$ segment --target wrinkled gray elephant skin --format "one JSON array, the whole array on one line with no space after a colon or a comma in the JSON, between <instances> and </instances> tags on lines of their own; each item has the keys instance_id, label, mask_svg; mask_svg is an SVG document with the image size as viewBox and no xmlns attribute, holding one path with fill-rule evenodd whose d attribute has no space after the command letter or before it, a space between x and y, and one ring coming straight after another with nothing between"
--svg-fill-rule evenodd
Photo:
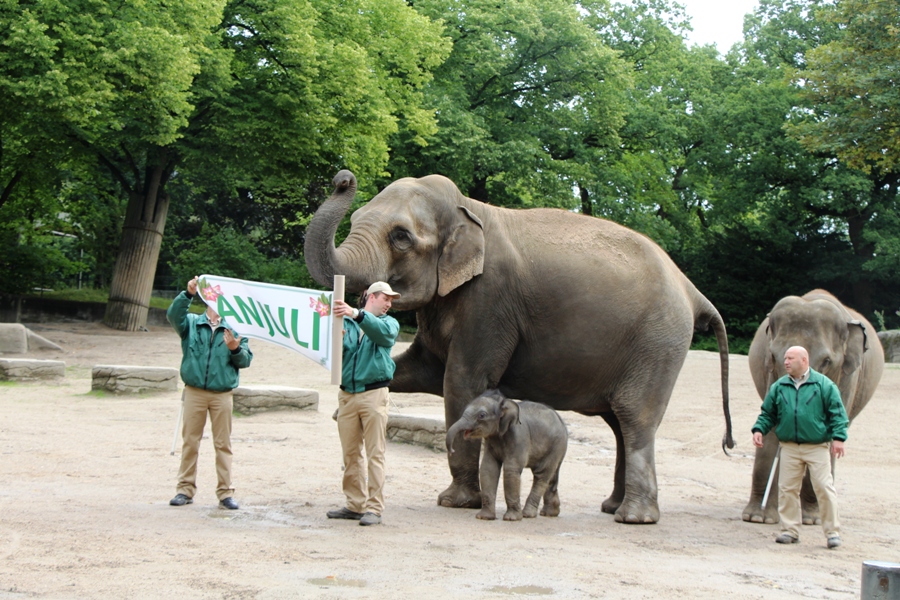
<instances>
[{"instance_id":1,"label":"wrinkled gray elephant skin","mask_svg":"<svg viewBox=\"0 0 900 600\"><path fill-rule=\"evenodd\" d=\"M567 450L568 433L564 423L556 411L543 404L526 401L519 403L507 398L497 390L489 390L471 402L465 409L461 418L448 429L446 442L449 454L454 454L453 443L461 431L466 439L484 439L481 467L480 465L481 509L476 518L494 521L496 497L501 470L503 474L503 486L507 509L503 519L509 521L536 517L543 497L543 508L539 513L544 516L559 516L560 508L558 489L560 466ZM521 475L525 468L532 469L533 485L523 509L520 501Z\"/></svg>"},{"instance_id":2,"label":"wrinkled gray elephant skin","mask_svg":"<svg viewBox=\"0 0 900 600\"><path fill-rule=\"evenodd\" d=\"M335 175L335 190L308 225L304 250L310 273L320 284L331 287L334 273L344 275L347 292L362 292L372 281L385 280L401 295L394 303L395 310L416 310L418 331L410 347L396 358L397 368L390 390L397 392L424 392L444 396L446 423L456 423L469 401L488 389L498 389L508 397L527 398L554 408L601 416L615 433L617 452L613 492L600 506L622 523L655 523L659 517L654 439L695 331L712 328L718 341L726 433L724 443L733 445L727 395L728 354L725 327L717 310L690 282L661 248L644 236L612 222L555 209L514 210L495 207L464 197L450 180L438 175L395 181L351 215L351 232L337 249L333 236L354 198L358 181L346 170ZM448 460L453 482L437 499L443 507L480 507L478 441L462 441Z\"/></svg>"},{"instance_id":3,"label":"wrinkled gray elephant skin","mask_svg":"<svg viewBox=\"0 0 900 600\"><path fill-rule=\"evenodd\" d=\"M808 350L810 367L824 374L837 384L850 422L859 414L871 398L881 378L884 366L884 352L874 328L863 316L839 302L832 294L823 290L814 290L801 297L788 296L779 300L760 325L751 344L748 359L750 371L759 396L762 400L773 383L786 374L783 363L785 350L793 346L802 346ZM764 446L757 449L753 468L751 497L742 514L743 521L761 523L775 523L779 521L778 510L777 471L765 508L762 501L778 447L778 440L773 431L764 438ZM815 524L820 522L816 497L807 473L801 488L802 519L804 524Z\"/></svg>"}]
</instances>

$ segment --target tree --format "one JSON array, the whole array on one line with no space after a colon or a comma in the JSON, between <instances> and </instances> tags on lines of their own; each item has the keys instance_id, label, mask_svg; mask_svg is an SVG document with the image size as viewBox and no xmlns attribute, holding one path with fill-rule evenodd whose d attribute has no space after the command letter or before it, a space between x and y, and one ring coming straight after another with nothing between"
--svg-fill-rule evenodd
<instances>
[{"instance_id":1,"label":"tree","mask_svg":"<svg viewBox=\"0 0 900 600\"><path fill-rule=\"evenodd\" d=\"M170 199L166 186L175 179L189 180L205 170L218 173L218 189L286 190L296 198L311 183L347 166L370 177L381 172L387 160L387 138L402 124L413 136L433 130L429 112L420 108L420 88L448 51L437 27L398 0L316 1L272 0L261 2L192 0L176 3L129 0L114 5L103 0L20 2L5 0L4 8L15 22L4 42L16 56L40 56L18 70L35 79L46 78L58 83L58 105L37 102L37 118L46 120L76 148L99 161L128 198L122 241L114 272L105 323L121 329L136 329L144 323ZM23 104L33 100L41 90L38 85L24 92Z\"/></svg>"},{"instance_id":2,"label":"tree","mask_svg":"<svg viewBox=\"0 0 900 600\"><path fill-rule=\"evenodd\" d=\"M503 206L576 206L572 190L579 173L578 164L592 160L594 151L618 144L616 132L621 123L629 77L624 65L584 22L578 7L568 0L509 0L498 10L498 3L481 0L461 1L416 0L416 11L444 24L445 34L453 40L452 54L435 72L435 79L426 88L427 103L436 109L439 130L424 137L428 145L420 148L402 133L394 142L389 169L393 177L420 176L436 172L447 176L468 196Z\"/></svg>"},{"instance_id":3,"label":"tree","mask_svg":"<svg viewBox=\"0 0 900 600\"><path fill-rule=\"evenodd\" d=\"M795 74L796 80L807 100L812 104L824 108L794 126L793 132L804 145L814 151L833 154L850 167L868 172L874 168L884 173L900 170L900 83L898 79L900 60L900 2L885 0L843 0L822 16L842 29L839 39L813 48L808 52L806 66Z\"/></svg>"}]
</instances>

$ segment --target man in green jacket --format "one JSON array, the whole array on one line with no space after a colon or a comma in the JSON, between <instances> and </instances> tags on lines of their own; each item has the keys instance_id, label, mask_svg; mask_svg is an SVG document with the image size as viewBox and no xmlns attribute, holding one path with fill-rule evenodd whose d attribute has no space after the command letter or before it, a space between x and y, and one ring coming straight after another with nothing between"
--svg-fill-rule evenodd
<instances>
[{"instance_id":1,"label":"man in green jacket","mask_svg":"<svg viewBox=\"0 0 900 600\"><path fill-rule=\"evenodd\" d=\"M247 341L222 323L221 318L210 305L203 315L191 314L188 309L197 290L198 278L194 277L187 285L187 291L179 293L167 312L167 319L181 338L183 356L180 371L181 377L185 385L183 399L183 444L176 496L170 501L170 505L181 506L192 503L196 488L197 457L207 414L209 414L216 457L216 467L218 483L216 492L220 507L233 510L238 509L231 480L232 453L230 439L232 425L233 389L239 385L239 369L249 367L253 356Z\"/></svg>"},{"instance_id":2,"label":"man in green jacket","mask_svg":"<svg viewBox=\"0 0 900 600\"><path fill-rule=\"evenodd\" d=\"M841 543L836 496L831 469L831 457L838 458L843 456L849 421L838 389L834 382L809 367L809 356L806 348L795 346L785 351L784 364L787 373L771 386L762 404L761 413L752 429L754 446L763 447L763 436L773 428L780 442L779 505L781 532L775 541L784 544L799 542L799 527L802 521L800 490L807 467L817 499L828 548L837 548Z\"/></svg>"},{"instance_id":3,"label":"man in green jacket","mask_svg":"<svg viewBox=\"0 0 900 600\"><path fill-rule=\"evenodd\" d=\"M358 520L363 526L381 524L383 510L384 464L389 397L388 387L395 371L395 365L390 353L399 333L399 323L387 314L393 299L400 296L386 282L374 282L361 299L364 308L356 309L341 301L334 301L334 316L343 317L344 334L343 343L342 382L338 396L339 404L337 420L344 461L343 489L346 499L346 507L326 512L329 518ZM367 468L363 456L363 446L367 459Z\"/></svg>"}]
</instances>

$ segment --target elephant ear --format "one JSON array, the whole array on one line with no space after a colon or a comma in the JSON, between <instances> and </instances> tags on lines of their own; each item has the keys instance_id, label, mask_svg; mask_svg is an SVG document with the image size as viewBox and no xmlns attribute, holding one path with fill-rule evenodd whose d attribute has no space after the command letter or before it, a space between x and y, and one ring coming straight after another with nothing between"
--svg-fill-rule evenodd
<instances>
[{"instance_id":1,"label":"elephant ear","mask_svg":"<svg viewBox=\"0 0 900 600\"><path fill-rule=\"evenodd\" d=\"M461 285L483 272L485 243L483 225L479 218L463 206L458 206L462 215L451 231L447 241L444 245L438 265L438 294L443 297Z\"/></svg>"},{"instance_id":2,"label":"elephant ear","mask_svg":"<svg viewBox=\"0 0 900 600\"><path fill-rule=\"evenodd\" d=\"M500 415L499 434L501 437L505 435L511 425L515 422L519 422L520 409L518 403L508 398L504 398L499 406Z\"/></svg>"},{"instance_id":3,"label":"elephant ear","mask_svg":"<svg viewBox=\"0 0 900 600\"><path fill-rule=\"evenodd\" d=\"M861 365L864 353L868 348L867 336L865 325L857 320L848 321L848 335L844 355L844 360L842 370L845 375L849 375L856 371Z\"/></svg>"}]
</instances>

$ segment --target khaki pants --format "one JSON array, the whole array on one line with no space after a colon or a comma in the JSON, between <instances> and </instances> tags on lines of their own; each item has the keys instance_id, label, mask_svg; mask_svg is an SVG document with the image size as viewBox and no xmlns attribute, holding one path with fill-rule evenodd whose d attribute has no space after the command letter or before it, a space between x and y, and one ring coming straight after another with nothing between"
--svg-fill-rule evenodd
<instances>
[{"instance_id":1,"label":"khaki pants","mask_svg":"<svg viewBox=\"0 0 900 600\"><path fill-rule=\"evenodd\" d=\"M383 496L386 436L389 396L387 387L354 394L339 391L338 430L343 452L344 472L342 485L347 501L346 506L349 510L359 513L371 512L381 516L384 506ZM362 457L364 447L367 461Z\"/></svg>"},{"instance_id":2,"label":"khaki pants","mask_svg":"<svg viewBox=\"0 0 900 600\"><path fill-rule=\"evenodd\" d=\"M840 526L838 517L836 493L831 472L830 444L801 444L786 442L781 442L779 481L779 512L782 532L799 539L799 529L802 522L802 512L800 500L800 490L805 472L808 467L813 488L816 495L823 528L826 538L839 535Z\"/></svg>"},{"instance_id":3,"label":"khaki pants","mask_svg":"<svg viewBox=\"0 0 900 600\"><path fill-rule=\"evenodd\" d=\"M232 452L230 440L232 425L232 416L233 396L232 392L213 392L185 385L183 427L182 431L183 441L180 470L178 476L177 492L192 498L196 491L196 478L199 447L206 421L207 411L209 415L216 456L216 469L218 482L216 493L219 500L229 497L233 497L234 493L231 483Z\"/></svg>"}]
</instances>

